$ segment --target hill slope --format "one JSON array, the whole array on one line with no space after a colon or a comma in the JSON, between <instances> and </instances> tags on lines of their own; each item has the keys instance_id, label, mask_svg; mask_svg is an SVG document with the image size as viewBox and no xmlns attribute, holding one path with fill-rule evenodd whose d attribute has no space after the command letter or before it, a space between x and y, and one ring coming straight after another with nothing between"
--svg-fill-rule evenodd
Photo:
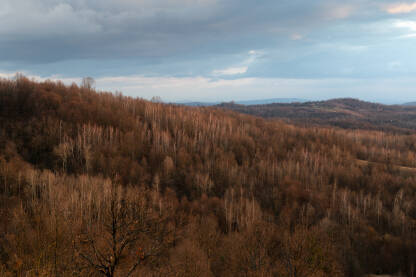
<instances>
[{"instance_id":1,"label":"hill slope","mask_svg":"<svg viewBox=\"0 0 416 277\"><path fill-rule=\"evenodd\" d=\"M238 101L232 102L239 105L261 105L275 103L290 103L301 102L305 102L307 101L303 99L293 98L273 98L269 99L249 100ZM189 106L212 106L222 104L219 102L183 102L178 104Z\"/></svg>"},{"instance_id":2,"label":"hill slope","mask_svg":"<svg viewBox=\"0 0 416 277\"><path fill-rule=\"evenodd\" d=\"M297 276L363 276L370 273L387 274L401 273L410 274L416 261L416 213L415 198L416 136L370 131L337 130L332 128L303 128L276 121L271 121L214 107L187 107L150 102L51 82L35 83L21 77L16 81L0 80L0 276L12 276L28 274L67 276L71 275L84 276L138 276L290 276L295 269Z\"/></svg>"},{"instance_id":3,"label":"hill slope","mask_svg":"<svg viewBox=\"0 0 416 277\"><path fill-rule=\"evenodd\" d=\"M333 100L314 102L283 104L254 105L248 106L244 106L227 103L219 105L221 107L244 113L255 115L267 118L281 118L292 122L306 126L310 125L333 126L344 128L368 129L400 132L407 133L414 133L416 130L416 108L411 106L402 106L396 105L392 106L366 102L354 99L333 99Z\"/></svg>"}]
</instances>

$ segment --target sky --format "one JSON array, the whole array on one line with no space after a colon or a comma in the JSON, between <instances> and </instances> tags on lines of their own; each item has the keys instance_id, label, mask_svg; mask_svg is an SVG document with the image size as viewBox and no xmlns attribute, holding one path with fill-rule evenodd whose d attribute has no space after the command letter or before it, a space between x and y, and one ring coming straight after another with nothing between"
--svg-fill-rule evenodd
<instances>
[{"instance_id":1,"label":"sky","mask_svg":"<svg viewBox=\"0 0 416 277\"><path fill-rule=\"evenodd\" d=\"M298 98L316 100L344 97L387 103L416 102L416 1L354 0L339 1L333 0L171 0L0 0L0 78L12 78L17 71L37 80L61 80L68 84L81 82L82 77L90 76L95 78L97 90L119 91L126 95L149 99L153 96L159 96L165 101L222 101L276 98Z\"/></svg>"}]
</instances>

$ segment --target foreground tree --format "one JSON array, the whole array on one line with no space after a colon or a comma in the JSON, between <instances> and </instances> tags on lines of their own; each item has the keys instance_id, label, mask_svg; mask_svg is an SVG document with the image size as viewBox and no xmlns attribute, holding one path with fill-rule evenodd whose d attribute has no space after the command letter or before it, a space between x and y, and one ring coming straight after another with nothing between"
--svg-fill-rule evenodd
<instances>
[{"instance_id":1,"label":"foreground tree","mask_svg":"<svg viewBox=\"0 0 416 277\"><path fill-rule=\"evenodd\" d=\"M283 276L293 277L324 276L343 276L341 268L336 259L335 250L326 236L314 230L309 230L303 226L298 226L295 231L291 234L286 233L283 237L281 248L281 254L280 261L284 274Z\"/></svg>"},{"instance_id":2,"label":"foreground tree","mask_svg":"<svg viewBox=\"0 0 416 277\"><path fill-rule=\"evenodd\" d=\"M153 210L144 197L138 190L128 192L120 186L112 185L109 199L105 199L102 215L97 214L98 219L97 222L88 223L81 233L74 242L74 247L80 262L77 266L81 271L96 272L108 277L118 276L119 273L123 276L132 276L140 266L146 261L152 258L157 258L169 246L172 241L167 218L161 216Z\"/></svg>"}]
</instances>

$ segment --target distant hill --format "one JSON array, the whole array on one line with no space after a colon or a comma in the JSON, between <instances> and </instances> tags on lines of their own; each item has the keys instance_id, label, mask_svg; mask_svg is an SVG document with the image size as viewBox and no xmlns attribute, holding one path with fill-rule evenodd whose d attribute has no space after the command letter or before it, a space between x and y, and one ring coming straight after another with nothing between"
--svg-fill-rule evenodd
<instances>
[{"instance_id":1,"label":"distant hill","mask_svg":"<svg viewBox=\"0 0 416 277\"><path fill-rule=\"evenodd\" d=\"M294 98L272 98L270 99L246 100L240 101L234 101L230 103L232 103L240 105L260 105L278 103L302 103L308 101L304 99ZM180 102L182 103L177 103L179 104L187 106L212 106L222 104L221 102Z\"/></svg>"},{"instance_id":2,"label":"distant hill","mask_svg":"<svg viewBox=\"0 0 416 277\"><path fill-rule=\"evenodd\" d=\"M410 102L406 103L402 104L402 105L407 106L416 106L416 102Z\"/></svg>"},{"instance_id":3,"label":"distant hill","mask_svg":"<svg viewBox=\"0 0 416 277\"><path fill-rule=\"evenodd\" d=\"M193 106L198 107L209 106L213 106L221 104L221 102L181 102L177 103L173 103L175 104L187 106Z\"/></svg>"},{"instance_id":4,"label":"distant hill","mask_svg":"<svg viewBox=\"0 0 416 277\"><path fill-rule=\"evenodd\" d=\"M261 105L265 104L282 103L300 103L308 101L309 100L294 98L272 98L270 99L251 100L241 101L236 101L237 104L246 105Z\"/></svg>"},{"instance_id":5,"label":"distant hill","mask_svg":"<svg viewBox=\"0 0 416 277\"><path fill-rule=\"evenodd\" d=\"M368 129L412 133L416 131L416 107L409 105L405 106L401 105L386 105L362 101L356 99L346 98L323 101L296 103L278 103L263 105L250 105L246 106L233 103L224 103L219 105L220 107L248 114L269 118L280 118L301 125L318 125L333 126L350 129Z\"/></svg>"}]
</instances>

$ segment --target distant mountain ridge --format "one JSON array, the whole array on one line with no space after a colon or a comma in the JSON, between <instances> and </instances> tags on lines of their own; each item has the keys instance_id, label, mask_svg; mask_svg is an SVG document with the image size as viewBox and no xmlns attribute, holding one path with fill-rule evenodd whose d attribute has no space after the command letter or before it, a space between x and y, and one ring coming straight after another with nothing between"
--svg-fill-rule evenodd
<instances>
[{"instance_id":1,"label":"distant mountain ridge","mask_svg":"<svg viewBox=\"0 0 416 277\"><path fill-rule=\"evenodd\" d=\"M280 118L290 122L302 125L318 125L333 126L350 129L364 129L385 130L399 132L408 132L412 133L416 132L416 107L409 105L386 105L358 100L351 98L341 98L322 101L316 101L297 103L277 103L262 105L250 105L246 106L233 103L223 103L217 106L227 109L230 109L239 112L269 118Z\"/></svg>"},{"instance_id":2,"label":"distant mountain ridge","mask_svg":"<svg viewBox=\"0 0 416 277\"><path fill-rule=\"evenodd\" d=\"M242 105L260 105L278 103L301 103L309 101L305 99L295 98L272 98L268 99L247 100L227 102ZM225 102L180 102L179 104L187 106L213 106L221 104Z\"/></svg>"}]
</instances>

